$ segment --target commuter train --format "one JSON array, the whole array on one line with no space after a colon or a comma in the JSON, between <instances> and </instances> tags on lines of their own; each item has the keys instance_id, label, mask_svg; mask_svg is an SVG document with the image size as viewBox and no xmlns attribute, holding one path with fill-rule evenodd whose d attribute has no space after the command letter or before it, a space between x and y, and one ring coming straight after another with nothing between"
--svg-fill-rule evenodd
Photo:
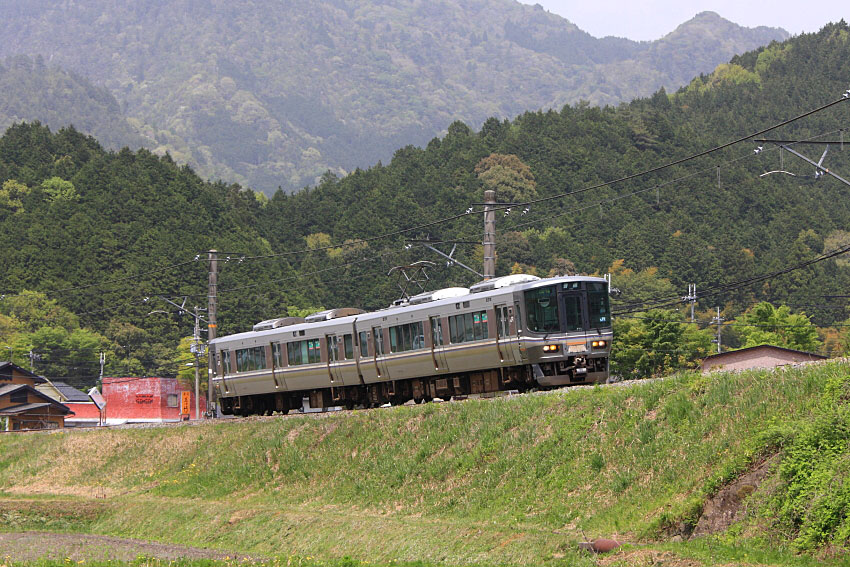
<instances>
[{"instance_id":1,"label":"commuter train","mask_svg":"<svg viewBox=\"0 0 850 567\"><path fill-rule=\"evenodd\" d=\"M287 411L308 405L313 408L341 407L365 407L453 397L492 395L496 392L603 382L608 378L612 330L607 281L601 278L581 276L545 278L520 274L485 280L469 288L449 288L413 296L388 308L370 313L348 308L323 311L304 318L288 317L260 322L250 331L210 340L214 359L212 385L223 413L245 415Z\"/></svg>"}]
</instances>

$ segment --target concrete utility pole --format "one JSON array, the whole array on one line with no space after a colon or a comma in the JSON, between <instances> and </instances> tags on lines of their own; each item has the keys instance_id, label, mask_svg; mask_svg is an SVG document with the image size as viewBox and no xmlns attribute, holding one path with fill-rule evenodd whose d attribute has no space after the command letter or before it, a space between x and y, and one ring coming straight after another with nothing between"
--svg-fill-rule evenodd
<instances>
[{"instance_id":1,"label":"concrete utility pole","mask_svg":"<svg viewBox=\"0 0 850 567\"><path fill-rule=\"evenodd\" d=\"M200 371L199 366L202 347L200 336L200 324L199 307L195 306L194 310L195 314L195 320L193 336L193 342L191 346L191 351L194 355L195 385L195 419L200 419L199 406L199 385L200 379L199 375Z\"/></svg>"},{"instance_id":2,"label":"concrete utility pole","mask_svg":"<svg viewBox=\"0 0 850 567\"><path fill-rule=\"evenodd\" d=\"M493 206L495 203L495 191L491 190L487 190L484 194L485 198L485 206L484 215L485 219L484 226L484 239L483 243L484 249L483 270L484 280L495 278L495 210Z\"/></svg>"},{"instance_id":3,"label":"concrete utility pole","mask_svg":"<svg viewBox=\"0 0 850 567\"><path fill-rule=\"evenodd\" d=\"M208 343L217 337L217 251L213 249L209 251L209 280L208 303ZM215 369L215 350L213 346L209 344L208 353L208 398L207 411L214 417L216 413L213 407L214 403L214 396L212 384L212 379Z\"/></svg>"},{"instance_id":4,"label":"concrete utility pole","mask_svg":"<svg viewBox=\"0 0 850 567\"><path fill-rule=\"evenodd\" d=\"M717 342L717 353L720 354L721 352L721 336L722 324L725 319L721 317L720 312L720 308L718 305L717 310L717 314L715 318L714 317L710 324L717 324L717 330L716 339L711 342Z\"/></svg>"}]
</instances>

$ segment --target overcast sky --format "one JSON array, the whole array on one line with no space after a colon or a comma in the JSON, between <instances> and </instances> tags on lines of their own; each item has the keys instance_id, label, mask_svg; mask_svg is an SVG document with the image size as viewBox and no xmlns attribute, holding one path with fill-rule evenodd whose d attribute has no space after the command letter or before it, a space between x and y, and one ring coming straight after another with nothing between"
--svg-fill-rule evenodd
<instances>
[{"instance_id":1,"label":"overcast sky","mask_svg":"<svg viewBox=\"0 0 850 567\"><path fill-rule=\"evenodd\" d=\"M684 1L676 0L519 0L527 4L539 4L551 12L561 15L585 31L596 37L611 35L637 40L655 40L674 30L677 26L703 11L714 11L724 18L745 27L756 27L761 25L783 28L793 34L818 31L825 23L850 17L850 4L845 0L769 0L758 2L743 0Z\"/></svg>"}]
</instances>

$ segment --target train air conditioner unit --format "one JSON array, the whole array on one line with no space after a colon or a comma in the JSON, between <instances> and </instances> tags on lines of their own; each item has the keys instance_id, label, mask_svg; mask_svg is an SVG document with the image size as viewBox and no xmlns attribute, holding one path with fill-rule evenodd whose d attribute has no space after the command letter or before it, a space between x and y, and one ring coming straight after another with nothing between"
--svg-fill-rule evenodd
<instances>
[{"instance_id":1,"label":"train air conditioner unit","mask_svg":"<svg viewBox=\"0 0 850 567\"><path fill-rule=\"evenodd\" d=\"M470 287L470 293L478 293L491 290L540 280L540 277L527 274L513 274L509 275L482 281Z\"/></svg>"},{"instance_id":2,"label":"train air conditioner unit","mask_svg":"<svg viewBox=\"0 0 850 567\"><path fill-rule=\"evenodd\" d=\"M303 317L283 317L281 318L269 319L258 323L253 326L253 331L261 331L268 330L306 322Z\"/></svg>"},{"instance_id":3,"label":"train air conditioner unit","mask_svg":"<svg viewBox=\"0 0 850 567\"><path fill-rule=\"evenodd\" d=\"M308 315L303 321L307 323L314 323L350 316L362 314L365 311L355 308L337 308L339 309L334 309L322 311Z\"/></svg>"},{"instance_id":4,"label":"train air conditioner unit","mask_svg":"<svg viewBox=\"0 0 850 567\"><path fill-rule=\"evenodd\" d=\"M453 298L467 295L471 292L468 288L460 287L452 287L419 294L409 298L409 304L413 305L437 301L443 299Z\"/></svg>"}]
</instances>

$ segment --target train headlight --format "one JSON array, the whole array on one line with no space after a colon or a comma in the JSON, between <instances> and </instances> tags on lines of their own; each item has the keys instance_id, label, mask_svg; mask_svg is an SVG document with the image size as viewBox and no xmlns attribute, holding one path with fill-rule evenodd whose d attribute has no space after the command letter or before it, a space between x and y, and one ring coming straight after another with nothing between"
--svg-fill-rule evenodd
<instances>
[{"instance_id":1,"label":"train headlight","mask_svg":"<svg viewBox=\"0 0 850 567\"><path fill-rule=\"evenodd\" d=\"M542 348L543 351L549 353L553 353L558 352L560 348L559 345L553 344L551 345L544 345Z\"/></svg>"},{"instance_id":2,"label":"train headlight","mask_svg":"<svg viewBox=\"0 0 850 567\"><path fill-rule=\"evenodd\" d=\"M607 341L601 340L597 340L599 341L592 341L592 348L605 348L607 345Z\"/></svg>"}]
</instances>

